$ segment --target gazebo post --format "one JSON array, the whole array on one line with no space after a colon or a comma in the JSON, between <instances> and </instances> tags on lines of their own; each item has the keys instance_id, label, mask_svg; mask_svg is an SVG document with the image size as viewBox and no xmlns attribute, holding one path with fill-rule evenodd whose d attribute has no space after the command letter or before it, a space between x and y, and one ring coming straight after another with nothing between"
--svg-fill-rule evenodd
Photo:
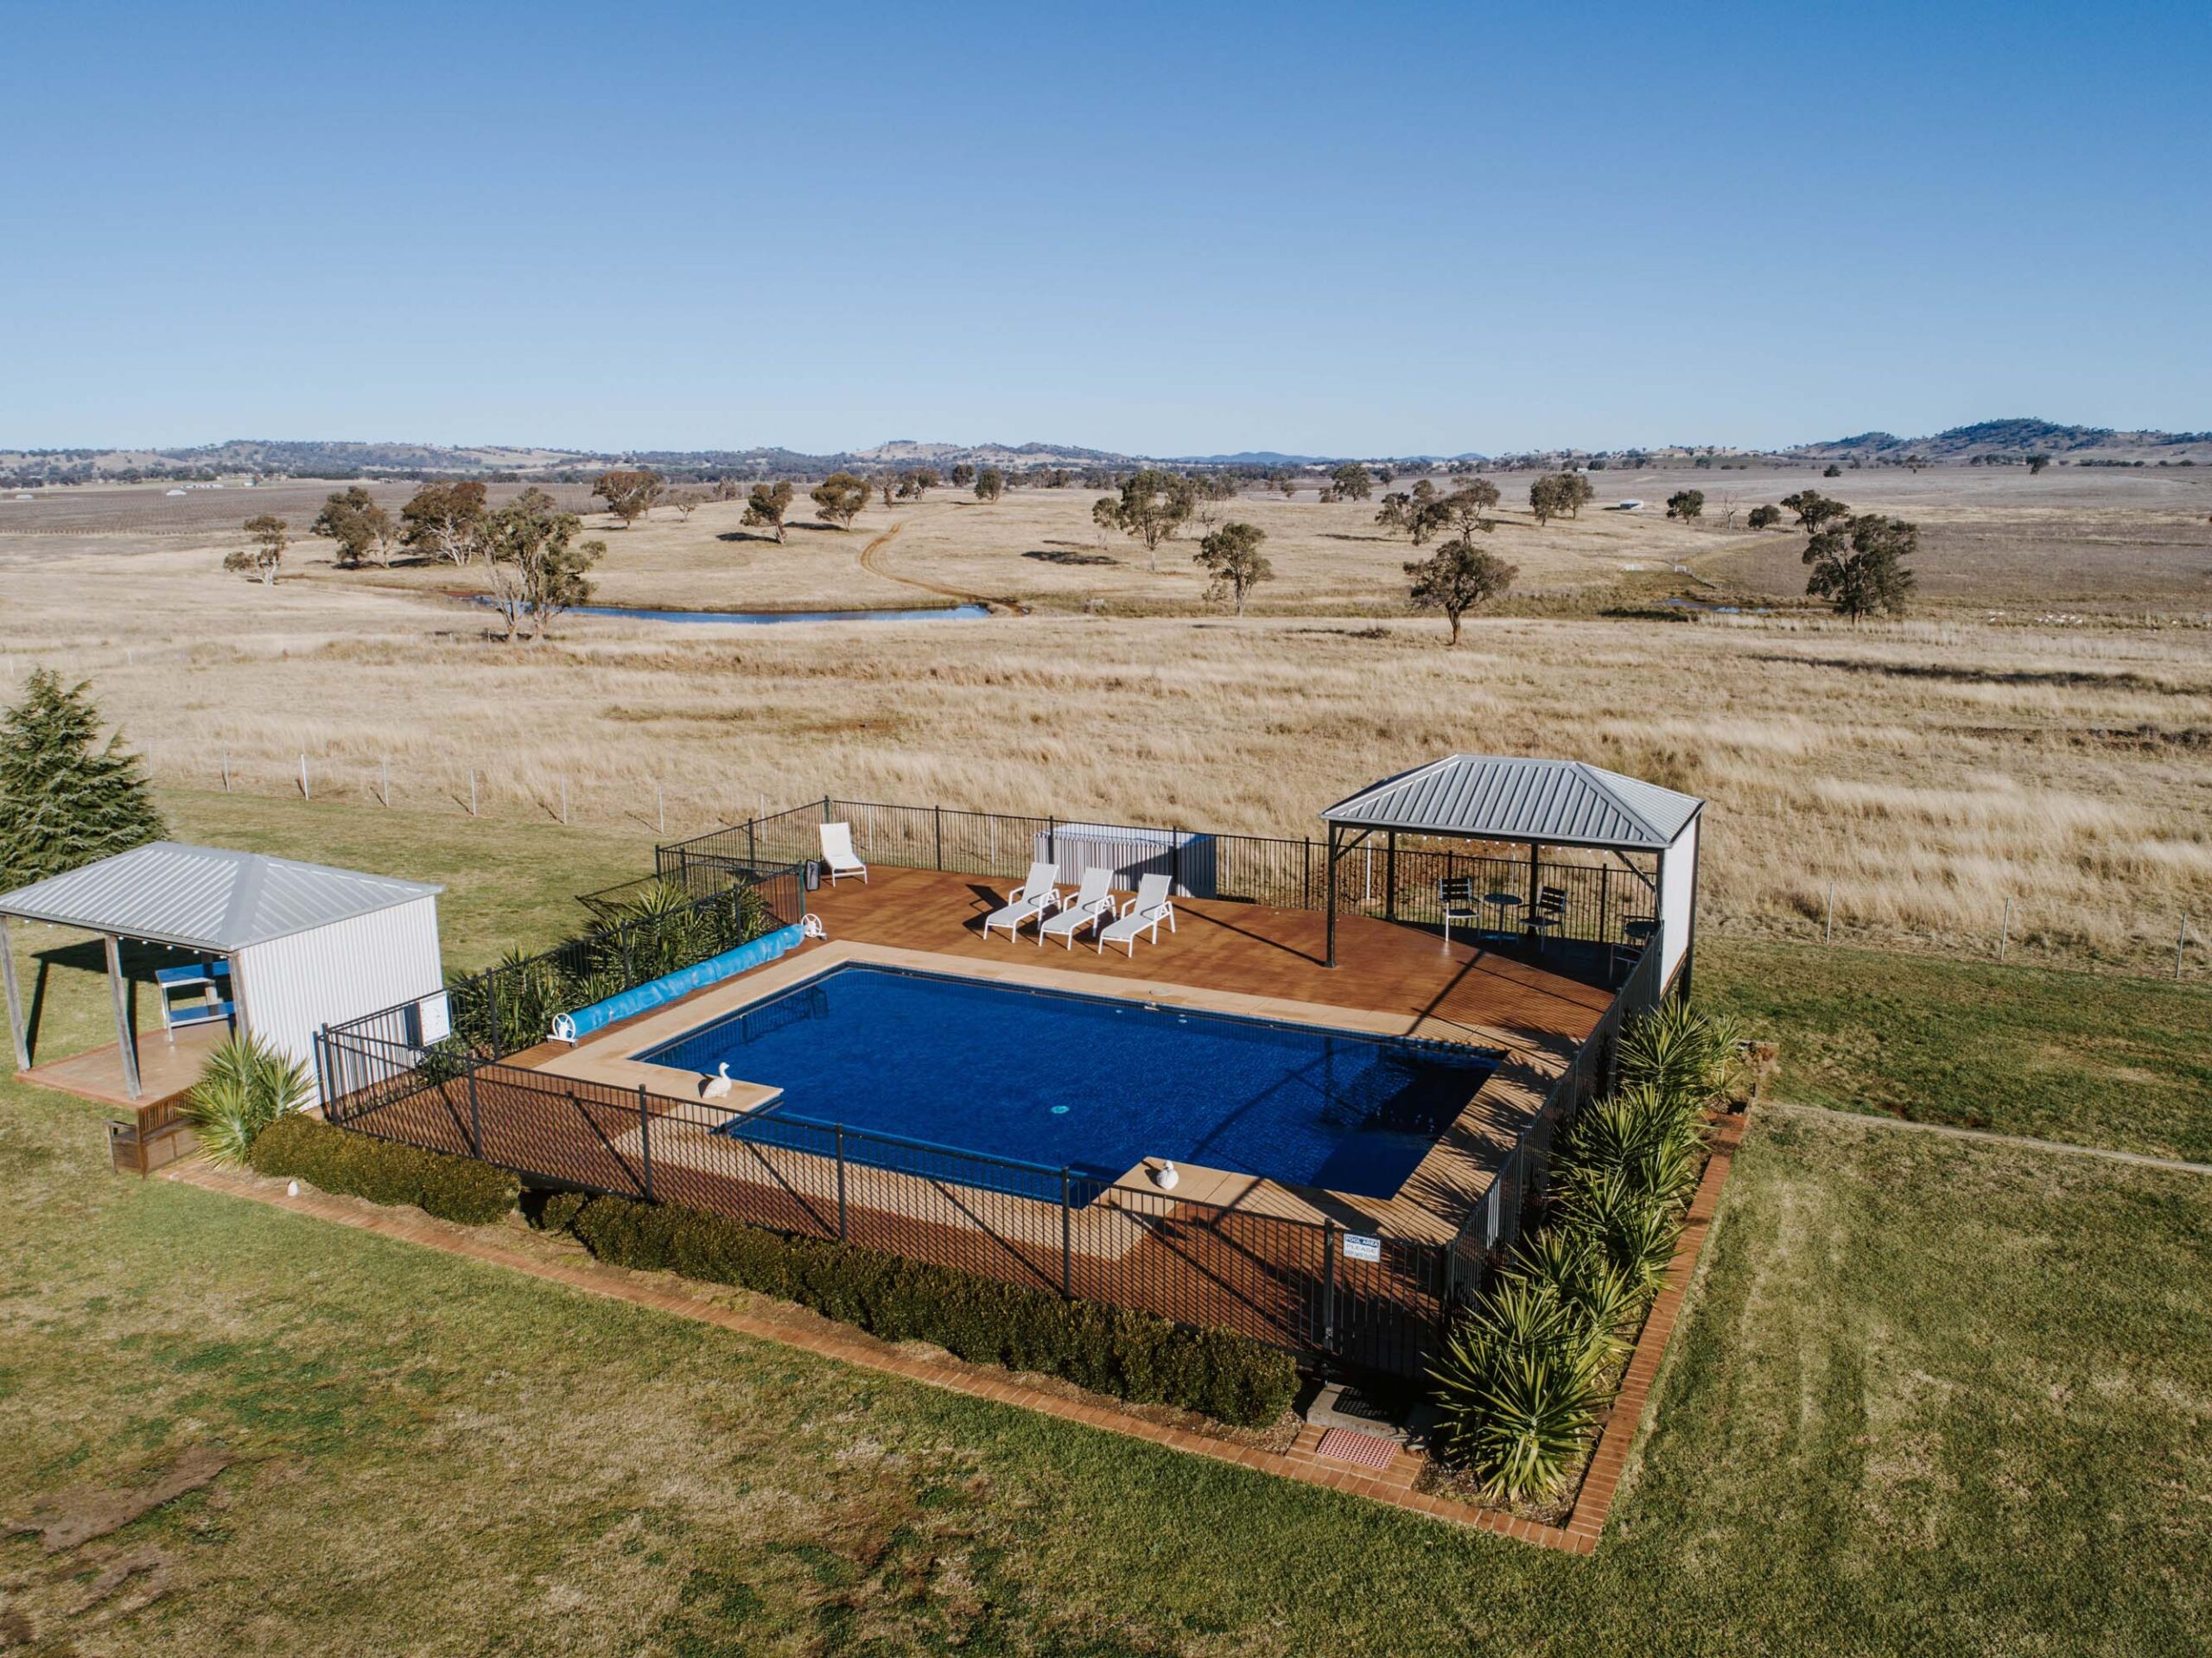
<instances>
[{"instance_id":1,"label":"gazebo post","mask_svg":"<svg viewBox=\"0 0 2212 1658\"><path fill-rule=\"evenodd\" d=\"M1386 918L1393 922L1396 919L1397 870L1396 867L1397 832L1392 829L1386 834Z\"/></svg>"},{"instance_id":2,"label":"gazebo post","mask_svg":"<svg viewBox=\"0 0 2212 1658\"><path fill-rule=\"evenodd\" d=\"M1332 969L1337 966L1336 953L1338 867L1340 843L1340 829L1335 823L1329 823L1326 865L1327 900L1326 905L1326 958L1325 966Z\"/></svg>"},{"instance_id":3,"label":"gazebo post","mask_svg":"<svg viewBox=\"0 0 2212 1658\"><path fill-rule=\"evenodd\" d=\"M1529 884L1524 916L1534 917L1536 913L1540 888L1540 844L1531 840L1529 846Z\"/></svg>"},{"instance_id":4,"label":"gazebo post","mask_svg":"<svg viewBox=\"0 0 2212 1658\"><path fill-rule=\"evenodd\" d=\"M4 982L5 999L16 1069L26 1071L30 1067L23 1009L11 950L8 921L4 915L0 915L0 981Z\"/></svg>"},{"instance_id":5,"label":"gazebo post","mask_svg":"<svg viewBox=\"0 0 2212 1658\"><path fill-rule=\"evenodd\" d=\"M118 1048L128 1096L134 1102L142 1097L142 1085L136 1050L135 1031L130 1018L128 994L120 962L119 942L117 934L104 934L107 969L111 988L118 1039Z\"/></svg>"}]
</instances>

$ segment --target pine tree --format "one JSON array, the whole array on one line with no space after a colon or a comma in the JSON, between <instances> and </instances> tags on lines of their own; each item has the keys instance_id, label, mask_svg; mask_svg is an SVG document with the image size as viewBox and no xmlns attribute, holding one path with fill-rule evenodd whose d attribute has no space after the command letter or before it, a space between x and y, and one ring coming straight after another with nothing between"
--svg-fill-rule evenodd
<instances>
[{"instance_id":1,"label":"pine tree","mask_svg":"<svg viewBox=\"0 0 2212 1658\"><path fill-rule=\"evenodd\" d=\"M166 831L137 754L123 750L119 732L99 743L99 714L86 695L89 681L66 689L51 670L34 670L21 701L0 720L0 888L34 881L162 837Z\"/></svg>"}]
</instances>

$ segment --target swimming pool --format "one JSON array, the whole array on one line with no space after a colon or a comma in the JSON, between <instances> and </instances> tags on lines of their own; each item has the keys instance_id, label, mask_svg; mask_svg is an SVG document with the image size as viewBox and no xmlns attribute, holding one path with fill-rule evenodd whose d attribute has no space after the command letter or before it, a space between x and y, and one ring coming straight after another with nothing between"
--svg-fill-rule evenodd
<instances>
[{"instance_id":1,"label":"swimming pool","mask_svg":"<svg viewBox=\"0 0 2212 1658\"><path fill-rule=\"evenodd\" d=\"M766 1117L803 1119L1115 1179L1149 1156L1376 1198L1392 1196L1497 1064L1494 1052L868 964L843 964L637 1058L711 1074L725 1061L734 1077L783 1089L779 1102L729 1127L743 1134L773 1130ZM846 1154L874 1161L861 1146Z\"/></svg>"}]
</instances>

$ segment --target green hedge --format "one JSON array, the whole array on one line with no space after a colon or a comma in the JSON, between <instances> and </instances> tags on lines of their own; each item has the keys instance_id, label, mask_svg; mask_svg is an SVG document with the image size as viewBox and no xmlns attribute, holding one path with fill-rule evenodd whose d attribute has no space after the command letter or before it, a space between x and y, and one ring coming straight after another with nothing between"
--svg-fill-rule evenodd
<instances>
[{"instance_id":1,"label":"green hedge","mask_svg":"<svg viewBox=\"0 0 2212 1658\"><path fill-rule=\"evenodd\" d=\"M1298 1382L1288 1355L1227 1331L1184 1329L1151 1314L1081 1301L849 1245L796 1239L702 1212L608 1197L581 1199L572 1194L548 1200L540 1223L572 1232L601 1260L641 1270L671 1270L692 1279L736 1286L803 1305L893 1342L919 1338L943 1346L961 1358L1061 1377L1090 1390L1135 1401L1180 1406L1241 1426L1270 1424L1290 1405Z\"/></svg>"},{"instance_id":2,"label":"green hedge","mask_svg":"<svg viewBox=\"0 0 2212 1658\"><path fill-rule=\"evenodd\" d=\"M484 1224L498 1221L513 1208L518 1192L515 1178L486 1164L367 1137L301 1114L281 1116L254 1139L246 1159L262 1175L297 1177L325 1191L359 1196L380 1204L416 1205L435 1216L464 1223Z\"/></svg>"}]
</instances>

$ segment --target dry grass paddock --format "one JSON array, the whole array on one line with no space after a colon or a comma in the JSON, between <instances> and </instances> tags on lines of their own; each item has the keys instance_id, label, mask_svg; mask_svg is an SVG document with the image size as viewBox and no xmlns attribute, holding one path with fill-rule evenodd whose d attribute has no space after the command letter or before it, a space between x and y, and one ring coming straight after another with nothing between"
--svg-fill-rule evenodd
<instances>
[{"instance_id":1,"label":"dry grass paddock","mask_svg":"<svg viewBox=\"0 0 2212 1658\"><path fill-rule=\"evenodd\" d=\"M785 547L738 535L734 505L609 529L601 596L613 601L755 607L906 604L957 591L1024 600L1033 611L979 621L726 627L571 618L537 648L490 643L480 615L429 590L456 584L449 569L341 572L310 542L274 591L219 570L221 543L198 536L0 536L11 610L1 666L11 682L36 662L85 677L165 782L212 787L226 756L236 788L296 789L302 753L317 796L380 794L387 765L394 805L465 811L472 770L483 812L546 814L678 835L818 793L1306 834L1319 806L1372 778L1452 749L1567 753L1710 796L1703 920L1747 932L1817 932L1833 887L1842 935L1989 950L2009 897L2016 952L2170 969L2179 918L2212 918L2212 633L2171 604L2164 626L2044 624L1955 607L1860 631L1799 614L1652 621L1602 614L1635 566L1726 568L1744 535L1594 510L1541 531L1510 520L1496 536L1533 584L1589 595L1580 611L1479 619L1451 652L1440 621L1407 617L1397 593L1405 543L1372 540L1371 507L1261 501L1223 509L1262 522L1281 576L1258 613L1237 622L1203 603L1185 542L1163 546L1156 576L1138 545L1091 528L1086 492L1019 492L988 507L949 489L890 515L874 505L850 532L798 528ZM1929 491L1980 524L2046 483L2062 512L2109 514L2202 486L2192 474L2050 474L1858 473L1821 486L1841 495ZM2113 551L2103 592L2140 602L2167 565ZM1665 485L1601 474L1601 498ZM1757 474L1696 474L1711 496Z\"/></svg>"}]
</instances>

